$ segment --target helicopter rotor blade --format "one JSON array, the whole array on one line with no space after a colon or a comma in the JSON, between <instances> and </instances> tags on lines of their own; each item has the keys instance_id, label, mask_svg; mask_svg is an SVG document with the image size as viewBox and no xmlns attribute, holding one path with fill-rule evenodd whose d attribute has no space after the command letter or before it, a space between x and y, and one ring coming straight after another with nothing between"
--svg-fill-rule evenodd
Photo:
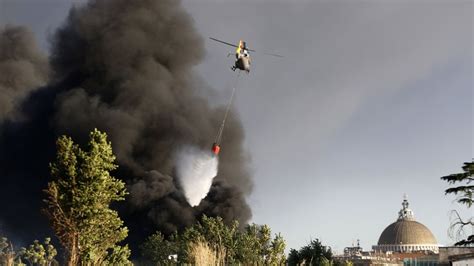
<instances>
[{"instance_id":1,"label":"helicopter rotor blade","mask_svg":"<svg viewBox=\"0 0 474 266\"><path fill-rule=\"evenodd\" d=\"M273 56L281 58L285 57L283 56L278 54L268 53L263 53L266 55Z\"/></svg>"},{"instance_id":2,"label":"helicopter rotor blade","mask_svg":"<svg viewBox=\"0 0 474 266\"><path fill-rule=\"evenodd\" d=\"M230 46L238 48L237 47L239 46L230 43L219 40L211 37L209 37L209 39L222 43Z\"/></svg>"},{"instance_id":3,"label":"helicopter rotor blade","mask_svg":"<svg viewBox=\"0 0 474 266\"><path fill-rule=\"evenodd\" d=\"M208 38L214 41L222 43L230 46L235 47L237 48L238 46L221 40L214 38L210 37ZM280 57L278 58L283 58L284 56L278 54L270 53L263 53L263 54L271 56ZM250 52L256 52L256 50L250 49L247 48L246 50Z\"/></svg>"},{"instance_id":4,"label":"helicopter rotor blade","mask_svg":"<svg viewBox=\"0 0 474 266\"><path fill-rule=\"evenodd\" d=\"M209 38L209 39L214 40L214 41L222 43L236 48L239 46L226 42L222 41L221 40L210 37ZM249 49L247 48L246 50L250 52L256 52L255 50Z\"/></svg>"}]
</instances>

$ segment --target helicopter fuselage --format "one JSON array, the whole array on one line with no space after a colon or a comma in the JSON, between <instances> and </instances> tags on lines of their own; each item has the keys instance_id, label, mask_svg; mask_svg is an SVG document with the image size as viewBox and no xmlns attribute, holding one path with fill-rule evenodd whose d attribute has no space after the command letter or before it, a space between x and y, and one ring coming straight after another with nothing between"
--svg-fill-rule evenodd
<instances>
[{"instance_id":1,"label":"helicopter fuselage","mask_svg":"<svg viewBox=\"0 0 474 266\"><path fill-rule=\"evenodd\" d=\"M251 62L250 55L247 53L239 53L241 54L236 54L237 60L236 58L235 65L231 69L235 71L237 69L244 71L246 71L248 74L250 71L250 66Z\"/></svg>"},{"instance_id":2,"label":"helicopter fuselage","mask_svg":"<svg viewBox=\"0 0 474 266\"><path fill-rule=\"evenodd\" d=\"M231 46L236 48L235 53L236 59L235 64L230 68L234 71L237 69L244 71L248 73L250 72L250 67L251 61L249 52L256 52L256 51L248 48L245 41L241 40L239 42L237 45L217 39L210 37L208 37L212 40L223 44ZM264 54L273 56L278 57L284 57L278 54L268 53L264 53ZM232 53L229 53L228 56L232 55Z\"/></svg>"}]
</instances>

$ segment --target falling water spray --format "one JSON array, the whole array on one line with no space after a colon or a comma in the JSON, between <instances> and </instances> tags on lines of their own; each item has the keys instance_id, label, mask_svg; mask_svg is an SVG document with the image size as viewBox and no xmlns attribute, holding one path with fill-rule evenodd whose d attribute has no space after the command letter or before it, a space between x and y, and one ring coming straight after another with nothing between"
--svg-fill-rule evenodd
<instances>
[{"instance_id":1,"label":"falling water spray","mask_svg":"<svg viewBox=\"0 0 474 266\"><path fill-rule=\"evenodd\" d=\"M206 196L211 188L212 182L218 171L218 157L207 151L204 151L194 147L184 147L177 153L177 175L186 199L191 206L197 206Z\"/></svg>"}]
</instances>

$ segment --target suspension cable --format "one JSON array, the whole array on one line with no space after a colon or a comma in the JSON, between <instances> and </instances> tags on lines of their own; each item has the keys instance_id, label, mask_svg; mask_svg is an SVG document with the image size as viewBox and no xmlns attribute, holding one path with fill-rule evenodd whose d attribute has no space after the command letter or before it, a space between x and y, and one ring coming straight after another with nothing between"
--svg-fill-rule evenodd
<instances>
[{"instance_id":1,"label":"suspension cable","mask_svg":"<svg viewBox=\"0 0 474 266\"><path fill-rule=\"evenodd\" d=\"M232 89L232 93L229 101L227 105L223 120L222 121L222 122L215 140L216 145L220 145L220 141L221 142L224 129L225 125L228 115L229 111L230 111L233 100L235 93L236 88L238 83L238 80L240 76L240 71L239 71L235 81L234 85Z\"/></svg>"}]
</instances>

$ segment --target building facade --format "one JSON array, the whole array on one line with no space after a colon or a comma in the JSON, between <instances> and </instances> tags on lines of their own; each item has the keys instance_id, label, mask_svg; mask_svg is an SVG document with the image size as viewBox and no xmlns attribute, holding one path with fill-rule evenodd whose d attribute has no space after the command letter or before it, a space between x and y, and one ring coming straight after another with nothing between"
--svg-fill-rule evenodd
<instances>
[{"instance_id":1,"label":"building facade","mask_svg":"<svg viewBox=\"0 0 474 266\"><path fill-rule=\"evenodd\" d=\"M398 214L398 219L393 223L386 227L380 236L377 245L373 246L373 251L383 252L406 253L418 253L437 254L439 251L439 246L435 237L427 227L415 220L414 213L409 207L409 203L406 197L405 197L402 203L402 208Z\"/></svg>"},{"instance_id":2,"label":"building facade","mask_svg":"<svg viewBox=\"0 0 474 266\"><path fill-rule=\"evenodd\" d=\"M474 266L474 247L441 247L432 233L426 226L416 221L413 211L409 207L409 203L406 196L402 203L402 207L395 222L387 226L380 235L377 245L372 246L373 251L363 251L358 241L356 246L348 247L344 249L344 255L334 257L341 262L350 261L355 266L374 266L372 265L399 266Z\"/></svg>"}]
</instances>

